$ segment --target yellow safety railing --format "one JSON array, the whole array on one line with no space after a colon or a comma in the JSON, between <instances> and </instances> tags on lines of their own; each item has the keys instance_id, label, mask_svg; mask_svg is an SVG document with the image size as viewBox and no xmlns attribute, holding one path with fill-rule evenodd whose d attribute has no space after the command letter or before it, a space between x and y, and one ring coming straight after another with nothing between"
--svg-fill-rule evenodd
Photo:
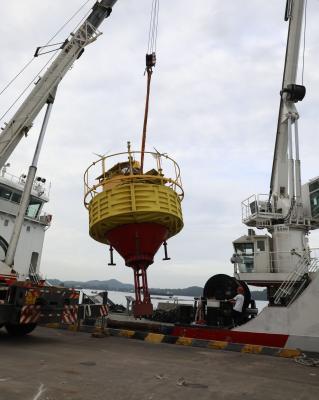
<instances>
[{"instance_id":1,"label":"yellow safety railing","mask_svg":"<svg viewBox=\"0 0 319 400\"><path fill-rule=\"evenodd\" d=\"M166 154L155 152L145 152L144 168L145 173L142 173L139 161L141 155L141 151L131 151L129 142L128 145L128 151L102 156L98 160L93 162L86 170L84 174L84 204L87 209L90 201L98 194L108 188L128 183L148 183L170 187L179 197L181 201L184 196L179 166L175 161Z\"/></svg>"}]
</instances>

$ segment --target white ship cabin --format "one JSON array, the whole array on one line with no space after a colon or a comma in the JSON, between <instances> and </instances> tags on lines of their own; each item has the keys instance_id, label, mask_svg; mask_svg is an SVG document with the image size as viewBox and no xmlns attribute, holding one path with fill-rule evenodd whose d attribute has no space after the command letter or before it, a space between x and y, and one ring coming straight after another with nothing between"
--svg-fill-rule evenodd
<instances>
[{"instance_id":1,"label":"white ship cabin","mask_svg":"<svg viewBox=\"0 0 319 400\"><path fill-rule=\"evenodd\" d=\"M306 252L300 252L298 249L289 251L289 240L286 251L275 252L276 244L270 235L256 235L253 229L248 229L248 233L233 241L233 246L234 252L231 261L234 266L234 275L237 279L242 280L252 285L261 286L276 286L289 278L291 273L291 266L296 266L293 268L306 268L306 264L310 266L306 272L310 272L310 269L312 260L317 260L318 253L318 249L309 249L307 255L307 263L305 263L305 256ZM289 227L282 227L281 234L291 239L291 232L289 232ZM307 248L307 242L304 247Z\"/></svg>"},{"instance_id":2,"label":"white ship cabin","mask_svg":"<svg viewBox=\"0 0 319 400\"><path fill-rule=\"evenodd\" d=\"M48 192L46 186L46 180L38 176L34 182L29 205L27 209L14 261L14 268L22 279L27 278L36 279L38 276L41 256L45 231L49 227L52 216L43 212L43 207L45 203L49 201ZM4 260L5 256L11 237L16 216L18 212L20 202L26 179L26 175L23 174L18 177L7 172L8 164L0 170L0 259Z\"/></svg>"}]
</instances>

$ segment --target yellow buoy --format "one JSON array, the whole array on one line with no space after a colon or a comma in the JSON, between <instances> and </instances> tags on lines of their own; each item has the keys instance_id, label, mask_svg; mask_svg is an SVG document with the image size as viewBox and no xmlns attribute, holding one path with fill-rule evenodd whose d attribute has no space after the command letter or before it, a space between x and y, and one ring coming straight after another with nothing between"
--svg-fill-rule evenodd
<instances>
[{"instance_id":1,"label":"yellow buoy","mask_svg":"<svg viewBox=\"0 0 319 400\"><path fill-rule=\"evenodd\" d=\"M117 250L125 260L126 265L133 268L134 272L136 300L133 309L135 316L150 315L153 311L147 284L146 269L153 261L154 256L162 243L166 244L167 239L177 234L183 227L181 204L184 194L182 186L179 167L176 162L166 155L155 152L145 152L144 174L141 169L140 164L136 159L140 152L131 151L128 143L128 152L102 157L87 169L84 176L85 192L84 203L89 212L89 233L92 238L102 243L108 244Z\"/></svg>"}]
</instances>

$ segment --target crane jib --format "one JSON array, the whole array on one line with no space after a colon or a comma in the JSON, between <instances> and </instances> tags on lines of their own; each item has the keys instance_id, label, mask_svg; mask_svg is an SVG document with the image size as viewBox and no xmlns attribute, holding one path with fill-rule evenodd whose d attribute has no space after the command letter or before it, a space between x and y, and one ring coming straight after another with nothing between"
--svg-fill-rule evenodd
<instances>
[{"instance_id":1,"label":"crane jib","mask_svg":"<svg viewBox=\"0 0 319 400\"><path fill-rule=\"evenodd\" d=\"M58 55L45 72L40 80L38 80L32 90L20 106L9 122L5 125L0 136L0 168L4 165L24 135L28 132L37 116L48 101L49 97L55 90L74 62L83 52L84 47L93 42L101 33L97 30L103 20L110 15L113 6L117 0L102 0L95 3L90 14L87 18L63 45Z\"/></svg>"}]
</instances>

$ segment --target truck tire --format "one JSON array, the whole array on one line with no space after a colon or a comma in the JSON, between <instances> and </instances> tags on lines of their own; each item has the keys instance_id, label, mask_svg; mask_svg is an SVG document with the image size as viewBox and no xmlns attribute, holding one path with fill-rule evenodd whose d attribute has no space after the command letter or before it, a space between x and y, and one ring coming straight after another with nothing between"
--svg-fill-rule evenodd
<instances>
[{"instance_id":1,"label":"truck tire","mask_svg":"<svg viewBox=\"0 0 319 400\"><path fill-rule=\"evenodd\" d=\"M31 323L27 324L6 324L5 327L9 335L14 336L24 336L30 333L36 328L37 324L35 323Z\"/></svg>"}]
</instances>

